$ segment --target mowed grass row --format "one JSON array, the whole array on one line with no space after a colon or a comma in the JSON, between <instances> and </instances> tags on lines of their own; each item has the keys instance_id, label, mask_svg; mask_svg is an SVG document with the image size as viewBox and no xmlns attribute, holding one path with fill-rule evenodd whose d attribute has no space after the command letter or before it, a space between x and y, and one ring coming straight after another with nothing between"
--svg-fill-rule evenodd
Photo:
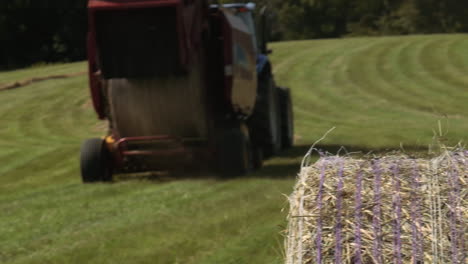
<instances>
[{"instance_id":1,"label":"mowed grass row","mask_svg":"<svg viewBox=\"0 0 468 264\"><path fill-rule=\"evenodd\" d=\"M338 128L323 142L327 145L341 145L357 148L395 148L401 144L409 148L426 147L431 143L434 135L433 130L438 128L438 120L442 122L448 145L453 145L468 138L468 35L429 35L421 36L372 38L354 38L339 40L327 40L278 43L275 47L274 63L277 77L280 83L293 87L298 138L305 142L311 142L332 127Z\"/></svg>"},{"instance_id":2,"label":"mowed grass row","mask_svg":"<svg viewBox=\"0 0 468 264\"><path fill-rule=\"evenodd\" d=\"M272 44L274 66L277 83L292 87L295 107L297 146L280 157L268 161L264 169L248 177L225 181L218 180L210 175L184 175L183 179L164 181L153 179L122 180L114 184L81 185L79 175L78 159L81 140L104 134L105 125L97 121L91 106L85 76L36 83L19 89L0 92L0 263L282 263L282 232L285 226L286 195L291 192L302 155L307 151L308 146L334 125L338 128L323 142L322 147L331 151L340 145L367 151L378 148L399 148L401 143L410 148L425 147L430 143L438 120L443 120L444 128L448 130L447 142L453 144L468 137L467 101L468 41L464 35L437 35L427 36L306 41ZM0 73L0 83L47 75L79 72L87 69L84 62Z\"/></svg>"},{"instance_id":3,"label":"mowed grass row","mask_svg":"<svg viewBox=\"0 0 468 264\"><path fill-rule=\"evenodd\" d=\"M54 75L58 75L74 73L82 72L86 71L86 65L82 62L74 62L76 63L60 64L53 64L47 65L37 64L31 67L19 70L1 73L0 76L0 84L7 84L13 82L20 81L24 79Z\"/></svg>"}]
</instances>

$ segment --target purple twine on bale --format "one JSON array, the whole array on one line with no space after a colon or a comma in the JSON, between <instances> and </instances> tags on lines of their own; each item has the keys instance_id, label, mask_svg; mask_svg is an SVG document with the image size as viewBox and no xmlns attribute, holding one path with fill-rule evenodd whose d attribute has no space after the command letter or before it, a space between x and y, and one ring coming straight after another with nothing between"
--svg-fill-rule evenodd
<instances>
[{"instance_id":1,"label":"purple twine on bale","mask_svg":"<svg viewBox=\"0 0 468 264\"><path fill-rule=\"evenodd\" d=\"M411 216L412 238L412 244L413 264L423 263L423 243L421 229L421 216L420 209L421 205L420 203L420 199L418 195L420 187L420 176L416 161L414 161L413 166L413 176L411 180Z\"/></svg>"},{"instance_id":2,"label":"purple twine on bale","mask_svg":"<svg viewBox=\"0 0 468 264\"><path fill-rule=\"evenodd\" d=\"M335 250L335 264L341 264L342 258L342 246L343 248L342 241L342 207L343 199L344 173L344 163L343 159L339 159L338 185L337 188L337 203L336 201L337 213L336 217L335 236L336 241Z\"/></svg>"},{"instance_id":3,"label":"purple twine on bale","mask_svg":"<svg viewBox=\"0 0 468 264\"><path fill-rule=\"evenodd\" d=\"M451 244L451 255L452 263L455 264L462 263L459 260L458 243L459 245L460 232L458 229L458 198L460 195L459 188L460 186L458 180L458 172L455 167L450 169L448 182L451 189L449 196L450 204L450 218L451 240L450 238Z\"/></svg>"},{"instance_id":4,"label":"purple twine on bale","mask_svg":"<svg viewBox=\"0 0 468 264\"><path fill-rule=\"evenodd\" d=\"M464 230L466 230L467 226L466 220L465 222L463 219L461 225L460 230L461 228L460 237L460 249L462 250L461 255L461 262L459 263L466 263L468 262L467 257L468 259L468 250L465 250L466 241L464 238L465 235ZM464 171L468 171L468 163L466 159L461 159L460 164L464 167ZM458 189L460 192L461 187L459 184L459 179L457 179ZM465 151L464 155L467 156L468 156L468 151ZM463 157L463 153L461 153L462 155Z\"/></svg>"},{"instance_id":5,"label":"purple twine on bale","mask_svg":"<svg viewBox=\"0 0 468 264\"><path fill-rule=\"evenodd\" d=\"M321 168L320 181L319 188L317 198L317 204L318 212L319 216L317 220L317 230L316 245L317 253L316 260L317 264L321 264L322 262L322 224L323 226L322 220L322 216L321 212L322 212L323 203L322 198L323 200L324 185L325 179L326 165L326 161L324 158L323 163Z\"/></svg>"},{"instance_id":6,"label":"purple twine on bale","mask_svg":"<svg viewBox=\"0 0 468 264\"><path fill-rule=\"evenodd\" d=\"M362 264L362 252L361 254L362 246L362 236L361 232L362 224L362 185L363 172L364 171L360 170L357 175L356 191L355 202L355 219L356 223L355 232L355 241L356 247L355 264Z\"/></svg>"},{"instance_id":7,"label":"purple twine on bale","mask_svg":"<svg viewBox=\"0 0 468 264\"><path fill-rule=\"evenodd\" d=\"M401 235L401 221L402 217L401 198L400 196L401 192L401 180L399 177L399 163L392 165L393 182L394 188L394 193L392 201L394 210L395 218L393 222L394 244L394 262L397 264L402 264L402 257L401 250L402 246Z\"/></svg>"},{"instance_id":8,"label":"purple twine on bale","mask_svg":"<svg viewBox=\"0 0 468 264\"><path fill-rule=\"evenodd\" d=\"M374 186L374 199L373 204L374 202L373 211L373 225L372 223L374 233L373 250L373 257L377 264L382 264L382 246L381 239L382 241L381 218L381 200L382 196L381 192L382 178L382 173L379 160L373 160Z\"/></svg>"}]
</instances>

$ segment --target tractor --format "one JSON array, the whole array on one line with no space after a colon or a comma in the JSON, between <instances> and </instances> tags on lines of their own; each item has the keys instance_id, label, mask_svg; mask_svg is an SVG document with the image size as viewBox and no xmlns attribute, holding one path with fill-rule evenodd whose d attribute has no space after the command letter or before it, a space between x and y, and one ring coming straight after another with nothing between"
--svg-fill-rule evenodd
<instances>
[{"instance_id":1,"label":"tractor","mask_svg":"<svg viewBox=\"0 0 468 264\"><path fill-rule=\"evenodd\" d=\"M293 117L290 89L276 86L268 53L268 16L266 7L258 11L254 3L218 5L210 3L206 0L88 0L88 38L87 43L90 91L93 105L99 119L108 121L108 132L104 138L87 139L82 145L80 161L82 181L87 183L112 181L114 175L120 174L202 168L215 169L221 176L230 177L243 175L260 168L264 160L293 145Z\"/></svg>"}]
</instances>

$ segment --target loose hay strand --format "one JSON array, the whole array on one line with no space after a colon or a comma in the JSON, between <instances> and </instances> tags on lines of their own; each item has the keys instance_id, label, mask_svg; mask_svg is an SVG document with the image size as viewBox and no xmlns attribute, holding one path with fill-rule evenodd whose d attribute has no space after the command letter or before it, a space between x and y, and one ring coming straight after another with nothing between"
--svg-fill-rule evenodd
<instances>
[{"instance_id":1,"label":"loose hay strand","mask_svg":"<svg viewBox=\"0 0 468 264\"><path fill-rule=\"evenodd\" d=\"M374 159L330 156L323 156L316 163L302 168L294 191L290 198L290 209L286 250L286 264L334 263L339 264L406 263L429 263L440 264L445 263L466 264L468 248L466 242L468 229L467 225L468 209L467 202L468 152L463 150L448 152L432 159L411 158L407 156L394 154Z\"/></svg>"}]
</instances>

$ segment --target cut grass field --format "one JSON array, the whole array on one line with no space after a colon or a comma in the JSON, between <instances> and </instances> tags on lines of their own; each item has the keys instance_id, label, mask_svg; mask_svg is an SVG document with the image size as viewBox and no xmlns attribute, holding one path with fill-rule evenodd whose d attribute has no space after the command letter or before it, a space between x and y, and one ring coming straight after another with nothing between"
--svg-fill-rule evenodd
<instances>
[{"instance_id":1,"label":"cut grass field","mask_svg":"<svg viewBox=\"0 0 468 264\"><path fill-rule=\"evenodd\" d=\"M191 179L189 173L180 179L141 178L121 180L114 184L81 185L79 176L78 159L80 143L86 138L102 135L103 127L96 119L90 103L85 76L36 83L17 89L0 92L0 263L283 263L282 233L284 229L287 205L284 195L291 193L301 157L310 145L332 127L338 128L321 143L322 148L332 151L343 145L352 150L395 149L401 146L411 151L426 150L440 119L447 133L445 137L448 145L468 139L468 38L464 35L433 35L424 36L305 41L273 43L274 54L272 58L278 84L292 87L295 107L297 146L279 157L268 161L264 169L246 177L224 181L208 175ZM79 72L87 69L84 62L0 73L0 84L41 76Z\"/></svg>"},{"instance_id":2,"label":"cut grass field","mask_svg":"<svg viewBox=\"0 0 468 264\"><path fill-rule=\"evenodd\" d=\"M273 58L277 78L281 84L286 84L293 87L298 136L305 142L310 142L334 125L338 129L323 142L327 145L331 144L362 148L393 148L401 144L409 148L427 147L434 135L432 130L437 128L437 120L441 120L448 139L447 144L456 144L459 140L468 139L468 35L430 35L423 36L372 38L355 38L340 40L327 40L277 43L274 47L276 53Z\"/></svg>"}]
</instances>

